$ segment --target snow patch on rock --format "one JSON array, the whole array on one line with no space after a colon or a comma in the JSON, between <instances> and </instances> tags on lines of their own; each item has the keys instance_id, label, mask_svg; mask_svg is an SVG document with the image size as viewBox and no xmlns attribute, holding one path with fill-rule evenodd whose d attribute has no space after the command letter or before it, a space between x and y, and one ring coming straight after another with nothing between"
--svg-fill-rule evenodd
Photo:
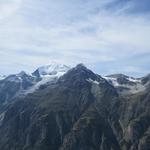
<instances>
[{"instance_id":1,"label":"snow patch on rock","mask_svg":"<svg viewBox=\"0 0 150 150\"><path fill-rule=\"evenodd\" d=\"M117 89L119 93L127 95L125 94L133 94L144 91L146 88L143 84L142 85L141 79L137 79L132 77L127 77L126 75L126 80L130 82L125 84L121 84L118 82L118 78L116 77L107 77L109 76L105 77L104 78ZM130 84L131 83L133 84Z\"/></svg>"},{"instance_id":2,"label":"snow patch on rock","mask_svg":"<svg viewBox=\"0 0 150 150\"><path fill-rule=\"evenodd\" d=\"M99 82L95 80L93 80L90 78L86 80L88 81L88 82L99 85Z\"/></svg>"}]
</instances>

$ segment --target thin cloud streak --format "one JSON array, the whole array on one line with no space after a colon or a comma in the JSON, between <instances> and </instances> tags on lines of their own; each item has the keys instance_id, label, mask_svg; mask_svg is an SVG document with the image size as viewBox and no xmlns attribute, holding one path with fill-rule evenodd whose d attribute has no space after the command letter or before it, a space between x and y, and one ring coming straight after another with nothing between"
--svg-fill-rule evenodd
<instances>
[{"instance_id":1,"label":"thin cloud streak","mask_svg":"<svg viewBox=\"0 0 150 150\"><path fill-rule=\"evenodd\" d=\"M103 63L110 63L112 68L117 68L117 63L121 62L122 68L126 68L128 66L132 66L132 60L129 65L120 61L124 60L128 61L129 57L139 54L139 55L147 53L150 51L150 43L148 39L150 38L150 23L148 15L134 15L126 12L134 7L128 3L124 5L118 5L116 10L105 7L109 4L115 3L118 0L98 1L96 0L92 2L88 0L87 2L81 1L71 1L63 0L62 2L44 1L27 0L27 1L15 0L12 6L9 2L6 6L10 7L10 4L14 9L12 15L6 18L5 13L0 21L0 52L3 53L0 57L0 65L7 66L7 68L12 67L11 71L4 68L0 68L0 72L7 73L16 72L23 68L21 67L26 65L25 70L31 70L37 66L46 63L50 60L56 60L62 63L71 64L73 65L77 63L82 62L89 66L96 65ZM133 68L138 68L138 62L137 65L134 64ZM109 72L109 67L104 70ZM131 69L130 74L131 74L135 71ZM146 65L145 69L150 69ZM11 62L9 58L13 58ZM118 68L121 72L123 70Z\"/></svg>"}]
</instances>

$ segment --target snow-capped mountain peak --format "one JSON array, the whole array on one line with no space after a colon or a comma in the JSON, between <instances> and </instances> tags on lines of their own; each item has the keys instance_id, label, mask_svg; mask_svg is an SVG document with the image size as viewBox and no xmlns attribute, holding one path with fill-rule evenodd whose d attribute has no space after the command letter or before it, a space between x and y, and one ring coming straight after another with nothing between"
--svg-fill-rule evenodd
<instances>
[{"instance_id":1,"label":"snow-capped mountain peak","mask_svg":"<svg viewBox=\"0 0 150 150\"><path fill-rule=\"evenodd\" d=\"M38 83L31 87L27 92L27 93L31 93L40 88L40 86L56 81L57 81L57 79L63 75L69 70L72 69L68 66L63 64L55 63L57 62L53 62L47 65L43 66L42 66L37 69L32 73L33 77L35 77L39 79L40 79Z\"/></svg>"},{"instance_id":2,"label":"snow-capped mountain peak","mask_svg":"<svg viewBox=\"0 0 150 150\"><path fill-rule=\"evenodd\" d=\"M107 81L115 87L119 93L124 94L128 94L141 92L141 91L145 90L145 86L142 83L141 79L131 77L121 74L113 74L115 75L111 75L104 77Z\"/></svg>"},{"instance_id":3,"label":"snow-capped mountain peak","mask_svg":"<svg viewBox=\"0 0 150 150\"><path fill-rule=\"evenodd\" d=\"M111 82L112 82L113 85L117 86L129 84L127 85L135 85L136 83L140 83L141 81L142 80L131 77L121 74L114 74L112 75L111 75L104 77L106 79Z\"/></svg>"},{"instance_id":4,"label":"snow-capped mountain peak","mask_svg":"<svg viewBox=\"0 0 150 150\"><path fill-rule=\"evenodd\" d=\"M70 68L70 67L63 64L55 63L57 62L53 62L49 64L44 66L39 67L37 70L32 73L32 75L36 76L41 77L49 75L58 75L56 74L61 75L62 75L67 72Z\"/></svg>"}]
</instances>

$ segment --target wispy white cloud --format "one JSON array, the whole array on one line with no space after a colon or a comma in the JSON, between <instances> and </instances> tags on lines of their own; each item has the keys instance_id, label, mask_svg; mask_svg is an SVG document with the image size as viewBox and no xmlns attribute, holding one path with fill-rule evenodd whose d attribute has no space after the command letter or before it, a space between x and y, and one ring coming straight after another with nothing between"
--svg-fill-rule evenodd
<instances>
[{"instance_id":1,"label":"wispy white cloud","mask_svg":"<svg viewBox=\"0 0 150 150\"><path fill-rule=\"evenodd\" d=\"M115 9L107 7L110 4L117 3L117 0L101 0L103 1L95 0L94 1L88 0L87 1L81 0L70 0L72 1L65 0L59 1L47 0L43 1L37 0L11 0L3 2L1 6L0 23L0 65L4 67L0 69L0 71L5 73L16 72L24 67L27 70L31 70L37 66L46 63L50 60L56 60L63 63L76 64L74 63L82 62L90 66L94 64L109 63L111 67L115 69L117 65L121 62L122 68L133 65L131 60L129 65L121 60L128 61L129 57L133 56L136 54L143 54L150 51L150 44L149 40L150 36L150 23L148 15L134 15L126 12L133 7L134 3L130 4L130 3L115 6ZM139 68L134 63L133 68ZM135 71L128 68L131 73ZM109 68L105 68L105 72L107 72ZM12 68L11 70L7 68Z\"/></svg>"},{"instance_id":2,"label":"wispy white cloud","mask_svg":"<svg viewBox=\"0 0 150 150\"><path fill-rule=\"evenodd\" d=\"M21 6L22 0L1 0L0 3L0 21L2 19L6 19L8 17L12 16L17 12L15 11L19 11L18 10Z\"/></svg>"}]
</instances>

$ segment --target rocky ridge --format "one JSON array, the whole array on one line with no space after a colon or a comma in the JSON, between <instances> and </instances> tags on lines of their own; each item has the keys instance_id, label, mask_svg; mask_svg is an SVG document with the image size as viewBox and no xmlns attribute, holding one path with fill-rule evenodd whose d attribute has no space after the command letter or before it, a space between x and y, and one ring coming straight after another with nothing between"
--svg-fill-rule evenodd
<instances>
[{"instance_id":1,"label":"rocky ridge","mask_svg":"<svg viewBox=\"0 0 150 150\"><path fill-rule=\"evenodd\" d=\"M149 150L150 144L150 105L149 98L150 100L149 76L142 78L140 82L144 85L145 89L135 93L131 93L127 95L121 94L115 86L108 80L99 75L94 73L82 64L80 64L69 70L53 82L48 82L33 92L29 93L22 97L16 97L4 105L0 105L0 135L4 135L0 140L0 149L7 150L75 150ZM129 81L120 81L119 83L127 84L131 85L134 79L130 80L126 77Z\"/></svg>"}]
</instances>

